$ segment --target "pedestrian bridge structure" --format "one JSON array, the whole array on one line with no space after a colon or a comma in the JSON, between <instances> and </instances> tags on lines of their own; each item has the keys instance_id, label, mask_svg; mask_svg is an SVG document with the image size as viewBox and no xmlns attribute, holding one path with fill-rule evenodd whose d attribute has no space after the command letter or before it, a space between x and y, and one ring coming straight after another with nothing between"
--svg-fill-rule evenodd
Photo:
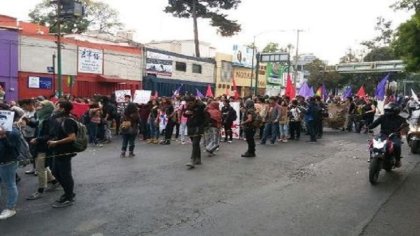
<instances>
[{"instance_id":1,"label":"pedestrian bridge structure","mask_svg":"<svg viewBox=\"0 0 420 236\"><path fill-rule=\"evenodd\" d=\"M402 60L393 60L389 61L382 61L368 62L346 63L327 67L327 71L336 71L339 73L372 73L395 72L400 72L404 71L405 67Z\"/></svg>"}]
</instances>

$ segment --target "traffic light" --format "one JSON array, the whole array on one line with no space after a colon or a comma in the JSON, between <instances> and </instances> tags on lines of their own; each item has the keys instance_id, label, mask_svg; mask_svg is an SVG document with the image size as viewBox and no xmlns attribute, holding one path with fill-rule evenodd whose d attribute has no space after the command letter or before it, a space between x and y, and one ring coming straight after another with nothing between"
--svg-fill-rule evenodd
<instances>
[{"instance_id":1,"label":"traffic light","mask_svg":"<svg viewBox=\"0 0 420 236\"><path fill-rule=\"evenodd\" d=\"M84 12L84 7L82 3L78 1L72 0L59 0L61 5L60 16L66 18L80 17L83 16Z\"/></svg>"}]
</instances>

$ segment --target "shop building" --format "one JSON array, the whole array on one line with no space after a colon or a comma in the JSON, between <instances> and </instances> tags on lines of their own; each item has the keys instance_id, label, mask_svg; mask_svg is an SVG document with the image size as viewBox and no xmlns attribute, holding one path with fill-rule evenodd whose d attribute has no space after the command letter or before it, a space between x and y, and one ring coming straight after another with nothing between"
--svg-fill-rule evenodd
<instances>
[{"instance_id":1,"label":"shop building","mask_svg":"<svg viewBox=\"0 0 420 236\"><path fill-rule=\"evenodd\" d=\"M180 88L180 94L191 94L196 95L196 90L199 90L204 95L209 84L214 89L215 77L214 79L215 62L213 59L209 59L193 57L158 49L146 48L145 51L145 56L146 60L145 67L146 74L143 80L144 89L153 91L154 95L157 92L159 96L172 96L176 90Z\"/></svg>"}]
</instances>

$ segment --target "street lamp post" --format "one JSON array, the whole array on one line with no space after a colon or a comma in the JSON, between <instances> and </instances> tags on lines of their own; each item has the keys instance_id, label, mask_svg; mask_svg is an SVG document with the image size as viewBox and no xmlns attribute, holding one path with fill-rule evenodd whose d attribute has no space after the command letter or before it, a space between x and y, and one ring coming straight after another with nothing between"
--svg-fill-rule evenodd
<instances>
[{"instance_id":1,"label":"street lamp post","mask_svg":"<svg viewBox=\"0 0 420 236\"><path fill-rule=\"evenodd\" d=\"M253 90L253 84L254 68L254 64L255 52L256 48L255 46L256 36L254 36L252 48L253 51L252 56L251 74L250 83L250 93L251 97L254 91Z\"/></svg>"}]
</instances>

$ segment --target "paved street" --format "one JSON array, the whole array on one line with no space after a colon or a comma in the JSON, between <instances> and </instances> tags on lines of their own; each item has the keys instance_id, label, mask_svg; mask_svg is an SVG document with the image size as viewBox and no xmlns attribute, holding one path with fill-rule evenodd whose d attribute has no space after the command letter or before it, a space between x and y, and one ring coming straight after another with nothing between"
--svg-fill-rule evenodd
<instances>
[{"instance_id":1,"label":"paved street","mask_svg":"<svg viewBox=\"0 0 420 236\"><path fill-rule=\"evenodd\" d=\"M20 194L17 216L0 223L1 235L414 235L420 228L418 223L419 209L420 177L419 156L410 155L405 143L403 154L403 167L389 175L381 174L379 185L372 187L368 181L368 169L367 136L328 130L319 144L308 144L303 141L284 144L257 146L257 159L245 159L240 157L246 146L245 141L237 141L232 144L223 144L217 156L210 158L203 154L203 165L191 171L187 171L184 165L188 161L191 145L174 144L170 146L148 145L142 142L135 147L137 156L133 159L119 159L119 139L100 149L90 149L73 160L73 171L75 179L76 202L71 208L53 209L50 205L60 195L60 191L49 193L42 199L30 202L23 199L36 189L36 178L22 174L23 179L19 186Z\"/></svg>"}]
</instances>

